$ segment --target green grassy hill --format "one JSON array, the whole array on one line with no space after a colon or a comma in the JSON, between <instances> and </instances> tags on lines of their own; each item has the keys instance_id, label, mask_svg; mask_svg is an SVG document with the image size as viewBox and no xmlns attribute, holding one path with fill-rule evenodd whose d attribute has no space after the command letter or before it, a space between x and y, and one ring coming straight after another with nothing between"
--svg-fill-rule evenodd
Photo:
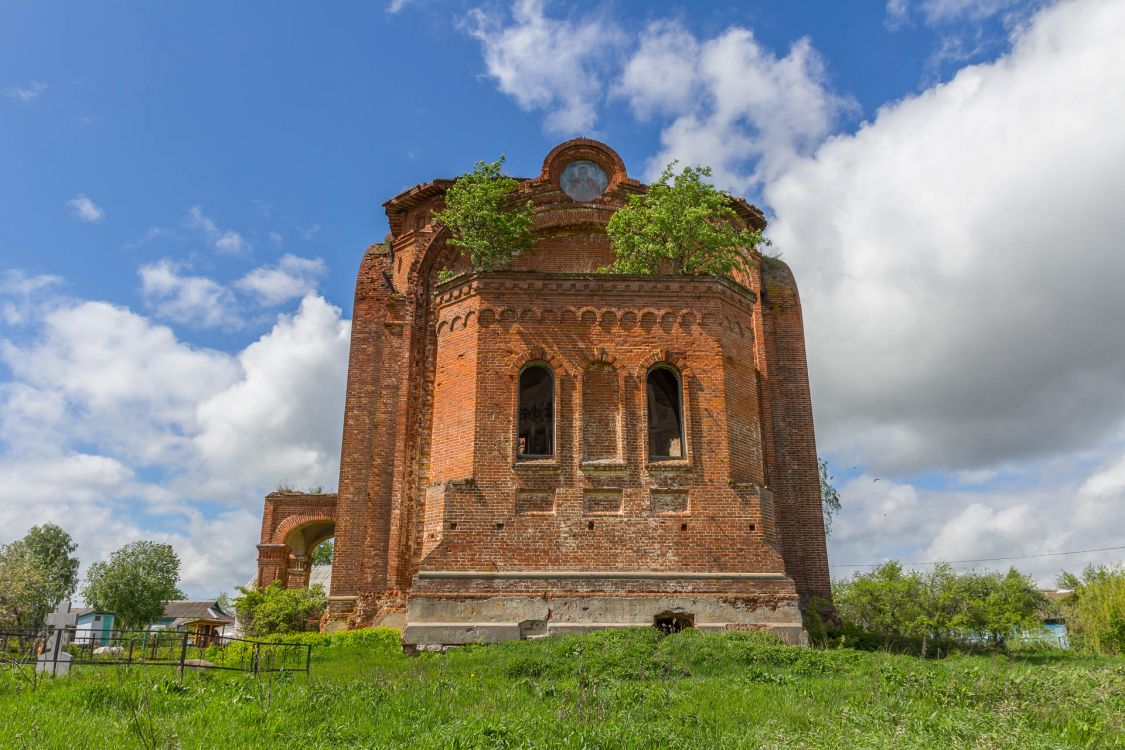
<instances>
[{"instance_id":1,"label":"green grassy hill","mask_svg":"<svg viewBox=\"0 0 1125 750\"><path fill-rule=\"evenodd\" d=\"M960 656L929 662L906 656L838 649L825 651L783 646L762 634L703 634L691 631L664 637L651 628L615 631L406 657L398 651L397 631L373 630L317 637L311 674L263 676L213 672L189 673L179 682L171 669L80 668L69 678L43 681L34 686L10 668L0 673L0 748L303 748L902 748L1125 748L1125 659L1094 659L1055 653L1009 657Z\"/></svg>"}]
</instances>

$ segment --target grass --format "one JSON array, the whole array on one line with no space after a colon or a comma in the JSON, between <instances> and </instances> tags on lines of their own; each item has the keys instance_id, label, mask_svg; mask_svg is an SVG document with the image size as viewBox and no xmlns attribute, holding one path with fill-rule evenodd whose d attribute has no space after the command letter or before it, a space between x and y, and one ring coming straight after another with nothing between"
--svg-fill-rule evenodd
<instances>
[{"instance_id":1,"label":"grass","mask_svg":"<svg viewBox=\"0 0 1125 750\"><path fill-rule=\"evenodd\" d=\"M648 628L453 650L443 655L402 656L394 631L358 631L336 639L317 635L311 674L261 676L210 672L189 673L177 681L172 670L157 668L78 668L70 677L44 680L34 685L14 670L0 672L0 747L7 748L633 748L1110 748L1125 747L1125 659L1091 658L1055 652L1016 656L963 656L927 661L908 656L841 649L821 650L786 647L759 633L661 635Z\"/></svg>"}]
</instances>

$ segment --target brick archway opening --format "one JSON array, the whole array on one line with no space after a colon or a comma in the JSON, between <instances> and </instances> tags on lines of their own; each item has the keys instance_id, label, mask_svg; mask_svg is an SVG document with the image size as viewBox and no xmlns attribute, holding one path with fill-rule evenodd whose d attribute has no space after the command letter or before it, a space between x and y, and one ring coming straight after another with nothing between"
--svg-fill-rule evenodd
<instances>
[{"instance_id":1,"label":"brick archway opening","mask_svg":"<svg viewBox=\"0 0 1125 750\"><path fill-rule=\"evenodd\" d=\"M318 520L305 523L290 530L284 537L283 543L288 549L288 559L286 588L303 588L309 586L314 552L319 545L335 536L335 522L328 520Z\"/></svg>"},{"instance_id":2,"label":"brick archway opening","mask_svg":"<svg viewBox=\"0 0 1125 750\"><path fill-rule=\"evenodd\" d=\"M266 497L261 540L259 546L258 585L261 589L279 580L286 588L303 588L309 585L314 549L336 535L336 494L277 492Z\"/></svg>"}]
</instances>

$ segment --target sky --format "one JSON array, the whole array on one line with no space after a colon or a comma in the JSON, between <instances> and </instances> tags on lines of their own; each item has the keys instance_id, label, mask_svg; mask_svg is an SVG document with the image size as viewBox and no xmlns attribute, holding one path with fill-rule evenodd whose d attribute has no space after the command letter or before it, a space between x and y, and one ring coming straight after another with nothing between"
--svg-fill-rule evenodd
<instances>
[{"instance_id":1,"label":"sky","mask_svg":"<svg viewBox=\"0 0 1125 750\"><path fill-rule=\"evenodd\" d=\"M801 288L819 453L830 463L843 505L828 542L837 578L891 557L908 562L1020 557L957 567L1018 567L1048 586L1059 570L1123 560L1125 549L1036 557L1125 545L1125 117L1125 3L1113 0L892 0L888 2L718 3L402 0L376 2L72 3L15 0L0 7L0 544L21 537L31 525L55 521L75 535L83 568L136 538L170 542L183 560L183 589L193 597L231 590L254 575L263 494L278 485L336 488L354 276L364 249L389 231L381 203L411 185L457 174L503 153L510 174L534 177L551 147L574 136L598 138L620 152L632 177L652 180L670 160L712 166L718 186L745 196L766 211L774 251L792 266Z\"/></svg>"}]
</instances>

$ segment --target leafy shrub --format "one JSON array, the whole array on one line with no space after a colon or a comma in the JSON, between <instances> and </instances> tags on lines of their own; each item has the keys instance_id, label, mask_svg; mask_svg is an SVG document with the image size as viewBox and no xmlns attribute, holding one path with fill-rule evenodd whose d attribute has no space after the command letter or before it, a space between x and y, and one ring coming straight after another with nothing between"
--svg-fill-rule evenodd
<instances>
[{"instance_id":1,"label":"leafy shrub","mask_svg":"<svg viewBox=\"0 0 1125 750\"><path fill-rule=\"evenodd\" d=\"M240 594L233 602L246 634L256 636L300 631L306 629L310 620L319 617L328 604L322 585L317 584L307 588L289 589L284 587L279 580L264 588L238 587Z\"/></svg>"},{"instance_id":2,"label":"leafy shrub","mask_svg":"<svg viewBox=\"0 0 1125 750\"><path fill-rule=\"evenodd\" d=\"M854 649L859 651L882 652L915 656L925 658L943 658L952 654L984 653L988 650L987 645L959 639L942 637L894 635L866 630L852 622L844 621L840 627L829 629L823 645L830 649Z\"/></svg>"},{"instance_id":3,"label":"leafy shrub","mask_svg":"<svg viewBox=\"0 0 1125 750\"><path fill-rule=\"evenodd\" d=\"M1046 605L1046 600L1030 578L1011 569L1007 574L971 571L958 574L947 564L937 564L931 572L905 571L899 563L891 561L868 572L856 573L852 578L834 583L833 601L841 618L869 634L900 639L920 639L923 655L930 639L981 640L1001 649L1013 633L1023 630L1035 630L1042 627L1040 614Z\"/></svg>"},{"instance_id":4,"label":"leafy shrub","mask_svg":"<svg viewBox=\"0 0 1125 750\"><path fill-rule=\"evenodd\" d=\"M1090 565L1085 569L1081 579L1065 571L1059 577L1058 583L1061 588L1073 589L1073 593L1061 603L1069 629L1078 637L1074 639L1090 651L1105 655L1125 655L1125 567L1120 566L1112 567Z\"/></svg>"},{"instance_id":5,"label":"leafy shrub","mask_svg":"<svg viewBox=\"0 0 1125 750\"><path fill-rule=\"evenodd\" d=\"M325 649L338 649L349 648L360 649L382 655L401 654L401 632L392 628L376 627L330 633L326 633L314 631L279 633L253 638L261 643L312 645L314 655ZM234 641L228 645L210 647L205 658L211 661L221 660L223 664L248 664L253 652L253 643L242 641Z\"/></svg>"}]
</instances>

